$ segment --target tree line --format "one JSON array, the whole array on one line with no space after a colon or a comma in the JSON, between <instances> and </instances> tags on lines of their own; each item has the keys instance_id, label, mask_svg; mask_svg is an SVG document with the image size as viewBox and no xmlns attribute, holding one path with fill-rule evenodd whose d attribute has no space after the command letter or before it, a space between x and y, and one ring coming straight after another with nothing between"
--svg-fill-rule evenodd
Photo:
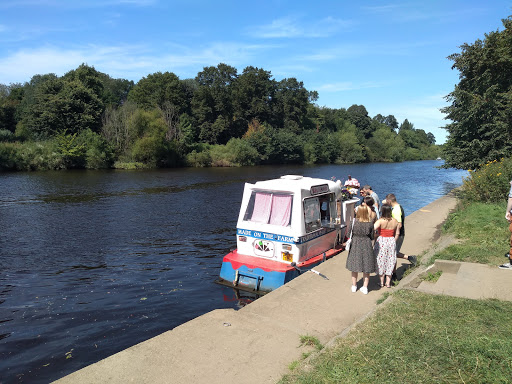
<instances>
[{"instance_id":1,"label":"tree line","mask_svg":"<svg viewBox=\"0 0 512 384\"><path fill-rule=\"evenodd\" d=\"M394 162L435 158L440 155L440 147L435 145L435 135L416 128L406 119L400 124L393 115L370 117L364 105L353 105L348 108L327 108L317 106L318 92L306 90L303 83L294 77L276 81L269 70L248 66L239 74L234 67L222 63L215 66L206 67L193 79L182 79L170 72L149 74L136 83L125 79L115 79L84 63L60 77L54 74L36 75L24 84L0 85L0 170L24 170L86 168L129 168L195 166L236 166L291 163L304 164L378 162Z\"/></svg>"},{"instance_id":2,"label":"tree line","mask_svg":"<svg viewBox=\"0 0 512 384\"><path fill-rule=\"evenodd\" d=\"M450 105L442 110L452 122L446 125L448 136L444 151L446 167L475 170L494 161L499 161L510 156L512 149L512 17L502 20L504 30L487 33L483 41L479 39L472 44L462 44L460 53L453 54L448 58L454 62L452 69L459 70L459 82L454 89L446 98Z\"/></svg>"}]
</instances>

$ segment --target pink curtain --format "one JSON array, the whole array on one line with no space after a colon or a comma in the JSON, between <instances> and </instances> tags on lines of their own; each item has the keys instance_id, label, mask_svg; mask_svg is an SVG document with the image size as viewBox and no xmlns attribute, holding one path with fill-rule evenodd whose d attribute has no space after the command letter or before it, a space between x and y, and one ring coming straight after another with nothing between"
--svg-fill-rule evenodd
<instances>
[{"instance_id":1,"label":"pink curtain","mask_svg":"<svg viewBox=\"0 0 512 384\"><path fill-rule=\"evenodd\" d=\"M274 195L272 199L272 208L270 218L270 224L283 226L287 226L290 220L292 200L292 196L288 195Z\"/></svg>"},{"instance_id":2,"label":"pink curtain","mask_svg":"<svg viewBox=\"0 0 512 384\"><path fill-rule=\"evenodd\" d=\"M272 198L272 194L266 193L257 192L255 196L254 207L252 215L250 221L267 224L269 220L271 210Z\"/></svg>"}]
</instances>

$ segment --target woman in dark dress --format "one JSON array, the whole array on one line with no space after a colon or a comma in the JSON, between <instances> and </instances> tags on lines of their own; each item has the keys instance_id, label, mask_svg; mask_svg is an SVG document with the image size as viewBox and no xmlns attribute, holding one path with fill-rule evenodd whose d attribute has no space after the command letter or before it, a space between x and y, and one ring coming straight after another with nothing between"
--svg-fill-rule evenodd
<instances>
[{"instance_id":1,"label":"woman in dark dress","mask_svg":"<svg viewBox=\"0 0 512 384\"><path fill-rule=\"evenodd\" d=\"M371 219L369 206L360 206L357 210L356 215L356 219L353 226L352 233L352 238L349 252L346 263L346 268L352 272L352 292L357 292L357 279L359 271L363 273L363 285L360 290L364 294L368 293L369 274L376 272L376 261L374 254L372 241L374 237L374 225Z\"/></svg>"}]
</instances>

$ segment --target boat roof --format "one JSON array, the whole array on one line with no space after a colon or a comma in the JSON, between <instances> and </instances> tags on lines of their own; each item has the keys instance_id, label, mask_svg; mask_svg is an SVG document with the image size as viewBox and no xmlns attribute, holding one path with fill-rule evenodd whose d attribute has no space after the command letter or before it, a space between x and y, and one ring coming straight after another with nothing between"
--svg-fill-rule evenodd
<instances>
[{"instance_id":1,"label":"boat roof","mask_svg":"<svg viewBox=\"0 0 512 384\"><path fill-rule=\"evenodd\" d=\"M291 192L301 190L310 190L312 186L326 185L327 184L330 190L337 185L329 180L317 178L306 177L298 175L285 175L280 177L282 178L262 181L259 181L253 184L253 189L259 189L279 191L289 191Z\"/></svg>"}]
</instances>

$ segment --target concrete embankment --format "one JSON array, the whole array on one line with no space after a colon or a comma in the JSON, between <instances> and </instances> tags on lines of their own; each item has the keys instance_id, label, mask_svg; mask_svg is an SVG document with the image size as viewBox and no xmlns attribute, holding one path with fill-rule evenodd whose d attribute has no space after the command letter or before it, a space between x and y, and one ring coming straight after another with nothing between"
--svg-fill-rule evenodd
<instances>
[{"instance_id":1,"label":"concrete embankment","mask_svg":"<svg viewBox=\"0 0 512 384\"><path fill-rule=\"evenodd\" d=\"M230 309L215 310L151 339L134 346L58 380L58 384L73 383L241 383L275 383L287 372L290 363L301 358L304 351L300 346L300 336L307 335L316 337L325 344L373 312L377 301L388 289L379 289L376 276L371 277L369 295L350 292L350 272L345 269L346 251L315 268L327 276L329 281L313 273L305 273L284 286L237 311ZM430 248L439 227L456 204L456 199L451 196L445 196L408 216L406 220L406 236L402 251L411 254L420 254ZM403 263L402 270L407 267L408 261L398 260Z\"/></svg>"}]
</instances>

